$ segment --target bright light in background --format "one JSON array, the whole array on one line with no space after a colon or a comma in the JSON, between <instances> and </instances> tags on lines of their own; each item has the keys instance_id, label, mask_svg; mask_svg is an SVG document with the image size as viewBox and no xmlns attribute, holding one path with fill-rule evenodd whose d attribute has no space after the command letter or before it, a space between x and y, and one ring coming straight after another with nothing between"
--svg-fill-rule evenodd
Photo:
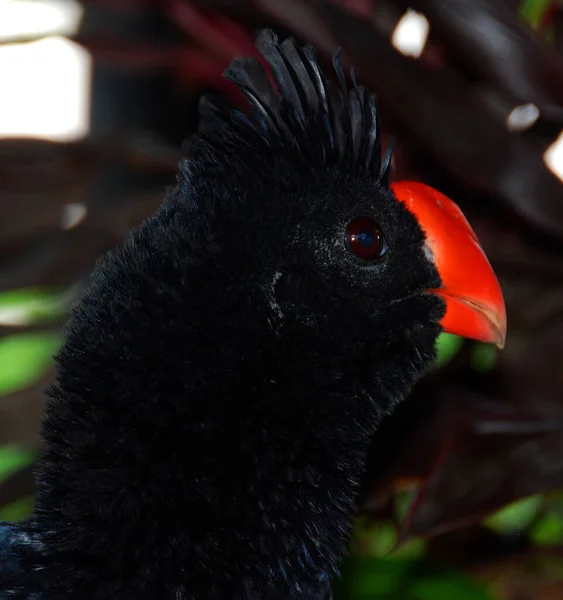
<instances>
[{"instance_id":1,"label":"bright light in background","mask_svg":"<svg viewBox=\"0 0 563 600\"><path fill-rule=\"evenodd\" d=\"M398 51L407 56L418 58L422 53L427 41L431 25L424 15L409 8L397 23L391 38L391 43ZM506 118L506 126L509 131L517 133L527 130L540 118L540 109L533 103L527 103L515 107ZM545 165L563 182L563 130L558 138L545 152L543 157Z\"/></svg>"},{"instance_id":2,"label":"bright light in background","mask_svg":"<svg viewBox=\"0 0 563 600\"><path fill-rule=\"evenodd\" d=\"M543 156L544 162L547 166L559 179L563 181L563 129L556 141L548 147Z\"/></svg>"},{"instance_id":3,"label":"bright light in background","mask_svg":"<svg viewBox=\"0 0 563 600\"><path fill-rule=\"evenodd\" d=\"M76 2L72 0L46 0L42 1L18 0L0 0L0 40L5 41L25 37L32 37L49 34L70 35L77 31L84 9Z\"/></svg>"},{"instance_id":4,"label":"bright light in background","mask_svg":"<svg viewBox=\"0 0 563 600\"><path fill-rule=\"evenodd\" d=\"M409 8L401 18L394 29L391 39L391 43L398 51L407 56L418 58L422 53L426 44L430 28L429 22L424 15Z\"/></svg>"},{"instance_id":5,"label":"bright light in background","mask_svg":"<svg viewBox=\"0 0 563 600\"><path fill-rule=\"evenodd\" d=\"M89 133L89 108L91 73L91 58L88 52L78 45L65 38L52 35L35 42L20 44L8 44L0 46L0 138L11 137L36 137L57 141L68 141L82 138ZM71 34L78 28L83 11L76 2L60 0L56 2L51 0L42 2L0 0L0 39L7 40L36 35L48 35L61 32Z\"/></svg>"},{"instance_id":6,"label":"bright light in background","mask_svg":"<svg viewBox=\"0 0 563 600\"><path fill-rule=\"evenodd\" d=\"M537 106L532 103L516 106L510 113L507 118L506 126L509 131L518 132L524 131L533 125L537 121L540 116L540 112Z\"/></svg>"},{"instance_id":7,"label":"bright light in background","mask_svg":"<svg viewBox=\"0 0 563 600\"><path fill-rule=\"evenodd\" d=\"M81 223L87 217L87 206L83 203L69 203L65 205L64 204L61 215L61 229L68 230L72 229Z\"/></svg>"},{"instance_id":8,"label":"bright light in background","mask_svg":"<svg viewBox=\"0 0 563 600\"><path fill-rule=\"evenodd\" d=\"M33 43L21 45L9 45L0 47L0 83L2 87L0 98L0 137L38 137L61 141L75 139L85 136L89 131L90 56L84 49L64 38L50 37Z\"/></svg>"},{"instance_id":9,"label":"bright light in background","mask_svg":"<svg viewBox=\"0 0 563 600\"><path fill-rule=\"evenodd\" d=\"M12 307L4 307L0 308L0 325L17 327L18 326L24 326L30 324L31 320L29 317L29 313L26 307L20 307L14 306Z\"/></svg>"}]
</instances>

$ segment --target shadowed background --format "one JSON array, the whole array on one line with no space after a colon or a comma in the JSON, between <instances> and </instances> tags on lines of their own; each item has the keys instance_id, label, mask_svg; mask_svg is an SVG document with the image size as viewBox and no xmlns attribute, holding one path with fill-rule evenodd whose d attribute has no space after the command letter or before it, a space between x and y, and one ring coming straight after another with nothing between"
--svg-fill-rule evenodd
<instances>
[{"instance_id":1,"label":"shadowed background","mask_svg":"<svg viewBox=\"0 0 563 600\"><path fill-rule=\"evenodd\" d=\"M368 473L350 557L335 591L340 599L463 600L554 600L563 598L563 142L563 4L549 0L189 0L0 1L0 519L21 519L32 507L33 463L39 449L38 433L43 407L42 391L52 374L51 363L68 307L99 256L160 205L167 185L173 185L183 140L197 127L197 104L203 92L220 91L240 103L239 94L220 75L234 55L255 55L253 33L263 25L315 45L328 66L334 49L341 45L346 63L355 65L361 80L379 94L384 137L394 139L393 179L415 178L431 184L458 202L473 226L501 282L507 305L509 330L505 351L449 336L440 338L440 364L385 424Z\"/></svg>"}]
</instances>

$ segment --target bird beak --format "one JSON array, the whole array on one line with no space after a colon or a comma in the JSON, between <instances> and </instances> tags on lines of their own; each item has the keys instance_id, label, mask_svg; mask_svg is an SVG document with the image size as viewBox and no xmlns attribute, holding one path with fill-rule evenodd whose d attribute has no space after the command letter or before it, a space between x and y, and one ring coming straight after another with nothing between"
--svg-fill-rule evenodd
<instances>
[{"instance_id":1,"label":"bird beak","mask_svg":"<svg viewBox=\"0 0 563 600\"><path fill-rule=\"evenodd\" d=\"M446 312L440 324L445 332L484 342L493 343L500 348L504 346L507 326L504 299L497 279L472 229L459 208L454 202L436 190L422 183L406 181L392 184L391 188L395 196L416 218L426 235L425 246L435 265L442 281L441 288L426 290L441 297L446 302Z\"/></svg>"}]
</instances>

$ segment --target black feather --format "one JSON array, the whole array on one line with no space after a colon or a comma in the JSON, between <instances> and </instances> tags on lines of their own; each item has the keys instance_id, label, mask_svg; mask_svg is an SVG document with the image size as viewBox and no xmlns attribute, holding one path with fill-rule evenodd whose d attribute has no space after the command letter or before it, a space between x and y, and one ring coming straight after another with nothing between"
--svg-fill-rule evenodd
<instances>
[{"instance_id":1,"label":"black feather","mask_svg":"<svg viewBox=\"0 0 563 600\"><path fill-rule=\"evenodd\" d=\"M371 173L383 182L389 181L390 155L382 162L379 123L375 97L358 84L352 71L353 88L348 90L340 51L334 52L333 67L339 86L336 90L321 73L314 49L310 47L299 48L291 38L280 43L273 31L264 30L259 37L256 45L270 65L277 89L272 83L259 62L253 59L235 59L224 75L239 87L253 109L250 117L233 107L211 98L203 100L202 119L198 135L191 140L193 149L209 156L242 150L241 161L249 161L249 154L296 155L301 162L313 167L341 166L352 172Z\"/></svg>"}]
</instances>

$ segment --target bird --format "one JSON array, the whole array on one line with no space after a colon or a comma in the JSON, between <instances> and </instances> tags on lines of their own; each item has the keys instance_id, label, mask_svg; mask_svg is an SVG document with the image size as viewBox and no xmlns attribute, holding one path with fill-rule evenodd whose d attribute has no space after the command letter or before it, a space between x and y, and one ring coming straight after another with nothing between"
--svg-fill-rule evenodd
<instances>
[{"instance_id":1,"label":"bird","mask_svg":"<svg viewBox=\"0 0 563 600\"><path fill-rule=\"evenodd\" d=\"M246 98L244 107L212 94L201 99L199 130L187 141L176 179L156 213L129 233L121 245L101 257L65 325L53 383L47 388L33 512L25 521L0 525L0 600L92 600L330 599L331 584L347 551L369 448L381 423L436 361L436 340L443 331L503 347L506 333L506 312L500 285L469 223L453 201L420 181L391 181L392 151L382 146L376 96L359 83L353 70L345 71L340 51L334 52L332 77L325 76L314 49L266 29L258 33L256 44L268 68L253 58L236 57L224 73Z\"/></svg>"}]
</instances>

